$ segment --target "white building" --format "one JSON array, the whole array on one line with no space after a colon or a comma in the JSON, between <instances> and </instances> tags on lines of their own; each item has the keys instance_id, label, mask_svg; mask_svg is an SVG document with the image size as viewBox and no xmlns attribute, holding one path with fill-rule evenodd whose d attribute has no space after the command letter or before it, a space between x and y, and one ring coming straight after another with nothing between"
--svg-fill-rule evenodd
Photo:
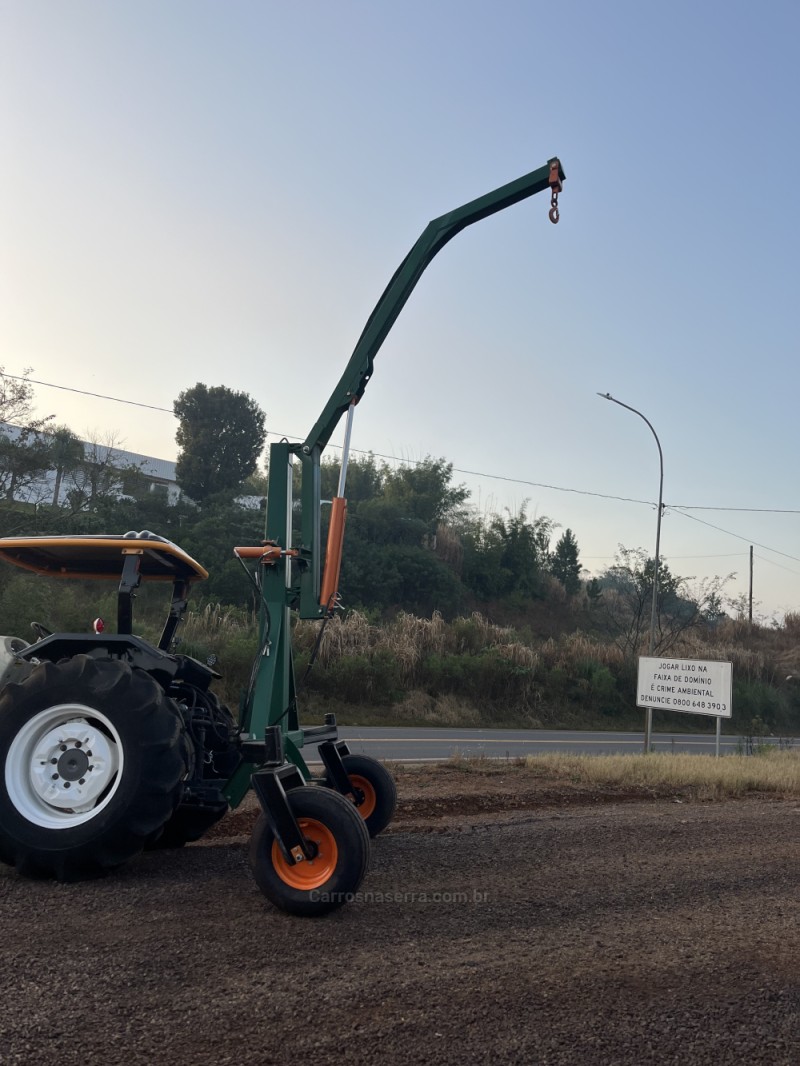
<instances>
[{"instance_id":1,"label":"white building","mask_svg":"<svg viewBox=\"0 0 800 1066\"><path fill-rule=\"evenodd\" d=\"M143 490L165 498L171 507L181 500L193 503L176 482L176 462L129 451L111 444L82 441L83 461L60 472L53 467L33 477L22 476L16 484L12 464L3 464L0 455L0 497L5 496L28 504L70 506L78 509L87 508L96 495L115 496L119 499L141 498ZM0 445L4 437L9 442L18 441L23 431L18 427L0 421ZM260 496L240 496L234 502L249 510L258 510L264 506L264 498ZM45 433L31 436L31 443L48 437Z\"/></svg>"},{"instance_id":2,"label":"white building","mask_svg":"<svg viewBox=\"0 0 800 1066\"><path fill-rule=\"evenodd\" d=\"M165 496L172 506L183 496L175 477L176 462L145 455L100 442L82 441L83 461L76 465L67 465L61 473L53 467L33 477L22 477L16 485L14 475L9 471L4 478L6 494L10 491L14 499L34 504L54 504L63 505L83 499L87 502L99 491L106 496L116 494L120 499L131 494L125 490L131 488L134 481L137 495L141 495L142 488L149 492ZM23 431L18 427L0 422L0 433L10 442L19 441ZM46 433L31 436L31 443L47 437Z\"/></svg>"}]
</instances>

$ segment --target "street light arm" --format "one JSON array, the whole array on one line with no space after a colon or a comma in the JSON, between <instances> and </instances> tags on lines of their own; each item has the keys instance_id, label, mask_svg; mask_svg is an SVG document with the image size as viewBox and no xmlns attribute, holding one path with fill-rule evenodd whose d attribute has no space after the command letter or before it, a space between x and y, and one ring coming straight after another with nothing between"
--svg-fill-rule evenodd
<instances>
[{"instance_id":1,"label":"street light arm","mask_svg":"<svg viewBox=\"0 0 800 1066\"><path fill-rule=\"evenodd\" d=\"M599 393L598 391L597 395L626 409L639 416L646 423L655 439L659 453L661 476L661 489L663 489L663 454L659 439L652 424L646 416L634 408L615 398L609 393ZM661 508L661 493L660 491L659 502L659 508Z\"/></svg>"},{"instance_id":2,"label":"street light arm","mask_svg":"<svg viewBox=\"0 0 800 1066\"><path fill-rule=\"evenodd\" d=\"M655 647L660 556L660 540L661 522L663 507L663 481L664 473L662 448L657 434L651 422L638 410L613 397L610 393L596 393L601 397L622 407L639 416L648 426L657 444L659 455L660 471L658 505L657 526L655 552L649 640L649 656L653 655ZM652 707L647 707L645 735L645 752L649 752L651 744L652 724Z\"/></svg>"}]
</instances>

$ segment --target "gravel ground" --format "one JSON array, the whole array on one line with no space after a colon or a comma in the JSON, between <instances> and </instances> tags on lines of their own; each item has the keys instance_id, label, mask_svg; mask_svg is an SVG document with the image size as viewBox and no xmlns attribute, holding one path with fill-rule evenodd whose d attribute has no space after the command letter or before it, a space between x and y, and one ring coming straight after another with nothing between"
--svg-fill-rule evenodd
<instances>
[{"instance_id":1,"label":"gravel ground","mask_svg":"<svg viewBox=\"0 0 800 1066\"><path fill-rule=\"evenodd\" d=\"M311 1059L322 1064L613 1064L750 1065L800 1064L800 994L798 904L800 809L796 801L748 800L705 805L666 800L549 805L491 811L486 804L448 802L444 814L409 800L395 825L373 843L371 866L357 901L321 920L291 918L269 907L249 874L243 815L212 839L176 852L150 852L104 881L69 885L24 880L0 867L1 960L0 972L0 1063L51 1064L281 1064Z\"/></svg>"}]
</instances>

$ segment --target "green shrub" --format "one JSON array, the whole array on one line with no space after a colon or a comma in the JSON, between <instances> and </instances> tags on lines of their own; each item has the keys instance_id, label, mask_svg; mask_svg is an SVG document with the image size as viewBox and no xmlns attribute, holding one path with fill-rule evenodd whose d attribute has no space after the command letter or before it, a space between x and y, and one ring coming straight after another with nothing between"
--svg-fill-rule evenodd
<instances>
[{"instance_id":1,"label":"green shrub","mask_svg":"<svg viewBox=\"0 0 800 1066\"><path fill-rule=\"evenodd\" d=\"M399 663L386 651L377 651L370 655L360 654L345 656L313 671L309 676L308 690L351 704L391 704L402 698L402 687Z\"/></svg>"},{"instance_id":2,"label":"green shrub","mask_svg":"<svg viewBox=\"0 0 800 1066\"><path fill-rule=\"evenodd\" d=\"M733 695L734 723L740 731L747 733L751 731L753 721L762 722L766 733L775 733L795 731L800 725L797 714L793 710L789 695L761 681L737 681L734 674Z\"/></svg>"}]
</instances>

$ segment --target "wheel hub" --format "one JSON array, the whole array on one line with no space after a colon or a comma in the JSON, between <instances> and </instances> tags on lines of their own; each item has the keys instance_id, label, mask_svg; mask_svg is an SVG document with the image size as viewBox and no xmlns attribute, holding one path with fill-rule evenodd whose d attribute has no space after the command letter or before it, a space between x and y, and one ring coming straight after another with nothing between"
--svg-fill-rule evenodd
<instances>
[{"instance_id":1,"label":"wheel hub","mask_svg":"<svg viewBox=\"0 0 800 1066\"><path fill-rule=\"evenodd\" d=\"M90 764L89 759L84 751L76 747L63 753L57 761L57 771L60 777L70 782L78 781L86 777Z\"/></svg>"},{"instance_id":2,"label":"wheel hub","mask_svg":"<svg viewBox=\"0 0 800 1066\"><path fill-rule=\"evenodd\" d=\"M10 746L6 761L6 782L9 796L19 812L35 824L54 828L74 826L88 820L106 803L118 785L122 766L122 744L114 726L105 716L88 708L73 704L53 706L36 714L24 725Z\"/></svg>"},{"instance_id":3,"label":"wheel hub","mask_svg":"<svg viewBox=\"0 0 800 1066\"><path fill-rule=\"evenodd\" d=\"M48 805L63 810L83 810L94 804L117 772L117 759L107 737L89 721L81 718L58 723L42 734L33 748L30 760L30 774L33 791Z\"/></svg>"}]
</instances>

